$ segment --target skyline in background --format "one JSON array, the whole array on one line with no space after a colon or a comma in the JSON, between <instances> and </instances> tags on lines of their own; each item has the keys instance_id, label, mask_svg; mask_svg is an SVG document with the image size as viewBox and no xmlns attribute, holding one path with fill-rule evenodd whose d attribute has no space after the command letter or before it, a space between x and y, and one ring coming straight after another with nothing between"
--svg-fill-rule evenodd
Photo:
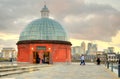
<instances>
[{"instance_id":1,"label":"skyline in background","mask_svg":"<svg viewBox=\"0 0 120 79\"><path fill-rule=\"evenodd\" d=\"M46 4L48 8L50 11L50 18L51 18L59 22L67 31L69 35L70 39L71 42L73 46L80 46L80 45L83 41L86 43L90 42L94 43L98 45L98 50L108 49L106 48L109 47L114 47L116 52L120 51L120 6L120 1L118 0L73 0L59 0L61 1L53 0L46 0ZM17 48L17 44L16 46L17 41L19 41L19 36L22 31L26 26L28 23L36 19L41 18L40 14L40 10L42 9L44 5L44 1L42 0L0 0L0 11L1 9L0 16L0 48L7 47L13 47Z\"/></svg>"}]
</instances>

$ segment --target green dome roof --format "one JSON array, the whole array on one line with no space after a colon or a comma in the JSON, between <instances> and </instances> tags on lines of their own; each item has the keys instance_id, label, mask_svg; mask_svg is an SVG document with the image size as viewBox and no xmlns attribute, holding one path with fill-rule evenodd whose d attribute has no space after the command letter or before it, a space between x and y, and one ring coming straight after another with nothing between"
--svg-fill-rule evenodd
<instances>
[{"instance_id":1,"label":"green dome roof","mask_svg":"<svg viewBox=\"0 0 120 79\"><path fill-rule=\"evenodd\" d=\"M27 26L21 33L19 39L19 41L28 40L57 40L64 41L68 41L67 35L66 32L62 26L57 22L51 19L47 18L40 18L42 19L38 19L34 21L33 21L29 24Z\"/></svg>"}]
</instances>

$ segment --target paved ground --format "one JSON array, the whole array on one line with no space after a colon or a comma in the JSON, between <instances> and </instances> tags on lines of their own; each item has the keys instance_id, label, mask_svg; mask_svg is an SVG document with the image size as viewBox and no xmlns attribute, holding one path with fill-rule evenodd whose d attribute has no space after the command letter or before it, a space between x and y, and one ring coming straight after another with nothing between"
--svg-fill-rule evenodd
<instances>
[{"instance_id":1,"label":"paved ground","mask_svg":"<svg viewBox=\"0 0 120 79\"><path fill-rule=\"evenodd\" d=\"M71 64L57 64L51 65L51 66L46 68L42 68L38 71L31 72L27 73L12 75L7 76L3 77L0 78L1 79L118 79L117 76L116 74L115 76L115 74L111 72L102 65L99 66L94 64L88 63L84 66L80 66L79 64L73 63Z\"/></svg>"}]
</instances>

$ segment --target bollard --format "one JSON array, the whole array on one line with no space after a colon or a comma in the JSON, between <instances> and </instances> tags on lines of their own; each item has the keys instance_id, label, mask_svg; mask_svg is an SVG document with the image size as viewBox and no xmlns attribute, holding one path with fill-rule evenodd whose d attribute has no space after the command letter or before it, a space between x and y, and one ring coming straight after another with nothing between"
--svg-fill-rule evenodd
<instances>
[{"instance_id":1,"label":"bollard","mask_svg":"<svg viewBox=\"0 0 120 79\"><path fill-rule=\"evenodd\" d=\"M111 70L113 73L113 63L111 63Z\"/></svg>"},{"instance_id":2,"label":"bollard","mask_svg":"<svg viewBox=\"0 0 120 79\"><path fill-rule=\"evenodd\" d=\"M120 64L118 64L118 77L120 77Z\"/></svg>"},{"instance_id":3,"label":"bollard","mask_svg":"<svg viewBox=\"0 0 120 79\"><path fill-rule=\"evenodd\" d=\"M109 70L109 62L107 60L107 67Z\"/></svg>"}]
</instances>

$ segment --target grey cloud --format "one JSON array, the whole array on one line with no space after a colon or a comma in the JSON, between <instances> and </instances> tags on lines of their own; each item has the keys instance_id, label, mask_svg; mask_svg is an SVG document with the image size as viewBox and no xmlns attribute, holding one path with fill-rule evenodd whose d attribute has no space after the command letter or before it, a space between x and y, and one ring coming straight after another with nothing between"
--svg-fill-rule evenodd
<instances>
[{"instance_id":1,"label":"grey cloud","mask_svg":"<svg viewBox=\"0 0 120 79\"><path fill-rule=\"evenodd\" d=\"M106 5L89 4L89 5L84 4L82 7L84 8L80 9L80 10L77 15L74 15L74 12L73 14L74 16L78 16L78 18L81 18L80 16L87 16L92 14L96 16L95 17L87 21L84 21L84 17L83 19L82 17L83 21L82 21L75 23L67 24L66 22L66 28L68 28L68 30L72 38L82 39L93 40L111 41L111 37L116 35L117 33L120 29L120 12L110 6Z\"/></svg>"},{"instance_id":2,"label":"grey cloud","mask_svg":"<svg viewBox=\"0 0 120 79\"><path fill-rule=\"evenodd\" d=\"M83 1L85 0L49 0L45 2L47 2L47 5L50 11L50 15L54 16L56 18L54 19L58 21L68 30L68 34L69 32L71 38L83 39L92 40L96 40L111 41L111 37L116 35L116 34L120 29L120 12L115 9L111 6L110 5L92 4L87 4ZM28 23L22 22L18 24L14 24L14 21L16 21L19 19L23 18L23 19L27 17L29 19L33 19L34 16L39 18L40 16L40 11L44 4L44 2L39 0L0 0L0 11L1 9L0 16L0 32L9 33L13 33L19 34L27 24ZM73 23L69 24L64 21L65 17L69 16L68 15L78 16L78 18L79 18L83 17L83 21ZM90 20L84 21L84 17L88 16L88 15L92 14L96 16Z\"/></svg>"},{"instance_id":3,"label":"grey cloud","mask_svg":"<svg viewBox=\"0 0 120 79\"><path fill-rule=\"evenodd\" d=\"M70 2L65 2L65 3L61 1L61 4L55 4L61 7L55 7L55 5L50 5L51 11L53 11L52 15L53 13L55 17L55 18L63 24L64 24L65 28L67 29L69 33L71 38L81 39L94 40L111 41L111 37L116 35L117 33L120 29L120 12L118 11L110 5L96 4L85 4L83 1L81 4L76 2L68 3ZM81 18L83 19L83 21L77 22L66 23L62 20L69 15L78 16L78 18L84 17L89 16L87 15L91 15L91 14L95 15L95 17L87 21L84 21L84 19L85 18ZM56 8L60 8L61 9L56 9ZM67 0L66 0L64 1L69 1ZM59 5L63 4L62 5L62 6Z\"/></svg>"},{"instance_id":4,"label":"grey cloud","mask_svg":"<svg viewBox=\"0 0 120 79\"><path fill-rule=\"evenodd\" d=\"M101 15L95 14L97 15L93 18L89 20L84 22L84 21L74 24L73 22L73 25L70 25L66 24L66 25L69 30L68 31L72 34L70 35L74 38L80 39L95 40L110 41L111 41L111 37L116 35L117 33L120 29L120 21L119 23L120 19L120 15L108 15L110 14L106 15ZM79 34L77 36L73 35L75 34ZM84 20L84 18L82 19Z\"/></svg>"},{"instance_id":5,"label":"grey cloud","mask_svg":"<svg viewBox=\"0 0 120 79\"><path fill-rule=\"evenodd\" d=\"M39 13L40 9L39 11L39 5L40 4L36 3L40 1L39 0L35 0L37 1L37 2L31 0L32 1L18 0L0 0L0 11L1 9L0 16L0 31L3 32L13 33L18 33L18 30L20 34L20 32L27 24L20 23L22 24L16 26L14 23L14 21L18 20L16 19L21 19L21 18L25 19L23 18L28 17L32 19L32 16L37 16L35 15L39 16L40 15ZM17 28L17 32L16 31ZM35 10L36 9L38 10Z\"/></svg>"}]
</instances>

